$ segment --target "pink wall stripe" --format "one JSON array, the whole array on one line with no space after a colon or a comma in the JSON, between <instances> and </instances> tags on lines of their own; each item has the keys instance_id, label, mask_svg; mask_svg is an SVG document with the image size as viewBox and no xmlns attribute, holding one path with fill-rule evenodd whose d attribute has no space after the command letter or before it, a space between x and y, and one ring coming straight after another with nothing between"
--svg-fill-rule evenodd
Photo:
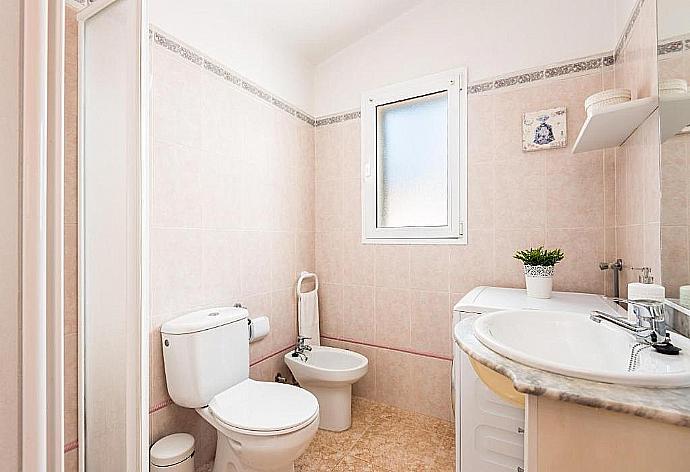
<instances>
[{"instance_id":1,"label":"pink wall stripe","mask_svg":"<svg viewBox=\"0 0 690 472\"><path fill-rule=\"evenodd\" d=\"M155 413L156 412L172 404L174 402L169 398L167 398L167 399L157 403L150 407L149 414Z\"/></svg>"},{"instance_id":2,"label":"pink wall stripe","mask_svg":"<svg viewBox=\"0 0 690 472\"><path fill-rule=\"evenodd\" d=\"M449 357L431 353L419 351L391 347L364 342L351 339L345 338L326 336L322 335L321 338L336 341L346 342L354 344L400 352L416 355L424 357L432 358L449 361L453 361L451 357Z\"/></svg>"},{"instance_id":3,"label":"pink wall stripe","mask_svg":"<svg viewBox=\"0 0 690 472\"><path fill-rule=\"evenodd\" d=\"M74 441L69 442L64 445L64 453L67 453L78 448L79 442L78 444L78 440L74 440Z\"/></svg>"}]
</instances>

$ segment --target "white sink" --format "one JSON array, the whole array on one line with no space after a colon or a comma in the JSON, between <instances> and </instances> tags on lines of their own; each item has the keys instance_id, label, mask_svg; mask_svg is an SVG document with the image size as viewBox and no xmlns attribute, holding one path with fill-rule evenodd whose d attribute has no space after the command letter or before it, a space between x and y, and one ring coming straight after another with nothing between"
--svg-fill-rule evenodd
<instances>
[{"instance_id":1,"label":"white sink","mask_svg":"<svg viewBox=\"0 0 690 472\"><path fill-rule=\"evenodd\" d=\"M550 311L508 310L483 315L474 322L475 335L481 343L501 355L528 366L568 376L603 382L638 386L667 388L690 386L690 340L674 333L670 334L673 344L682 349L679 355L668 355L657 353L651 346L640 350L635 363L630 368L633 348L637 343L635 337L621 329L606 322L594 323L587 314Z\"/></svg>"}]
</instances>

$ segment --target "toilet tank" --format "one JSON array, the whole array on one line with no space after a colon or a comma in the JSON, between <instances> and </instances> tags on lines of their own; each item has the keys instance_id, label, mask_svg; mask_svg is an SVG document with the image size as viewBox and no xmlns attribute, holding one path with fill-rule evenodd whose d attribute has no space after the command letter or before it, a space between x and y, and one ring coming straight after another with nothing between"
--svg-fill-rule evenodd
<instances>
[{"instance_id":1,"label":"toilet tank","mask_svg":"<svg viewBox=\"0 0 690 472\"><path fill-rule=\"evenodd\" d=\"M190 408L206 407L214 396L248 378L249 374L249 343L248 314L245 308L224 307L200 310L179 317L163 324L161 328L162 345L167 386L170 397L178 405Z\"/></svg>"}]
</instances>

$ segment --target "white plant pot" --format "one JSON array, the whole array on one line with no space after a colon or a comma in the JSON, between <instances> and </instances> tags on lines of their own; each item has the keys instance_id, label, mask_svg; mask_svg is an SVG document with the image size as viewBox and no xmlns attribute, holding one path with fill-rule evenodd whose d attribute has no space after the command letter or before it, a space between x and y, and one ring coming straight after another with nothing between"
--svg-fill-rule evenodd
<instances>
[{"instance_id":1,"label":"white plant pot","mask_svg":"<svg viewBox=\"0 0 690 472\"><path fill-rule=\"evenodd\" d=\"M551 298L552 292L554 266L532 266L524 265L527 295L534 298L546 299Z\"/></svg>"}]
</instances>

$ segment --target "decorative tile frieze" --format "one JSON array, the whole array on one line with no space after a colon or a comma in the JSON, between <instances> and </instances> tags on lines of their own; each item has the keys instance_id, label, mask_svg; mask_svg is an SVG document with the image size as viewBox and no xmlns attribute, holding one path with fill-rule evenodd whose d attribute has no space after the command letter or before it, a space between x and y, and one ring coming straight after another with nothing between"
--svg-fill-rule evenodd
<instances>
[{"instance_id":1,"label":"decorative tile frieze","mask_svg":"<svg viewBox=\"0 0 690 472\"><path fill-rule=\"evenodd\" d=\"M684 48L683 40L675 40L677 41L672 41L661 44L658 45L657 50L657 54L661 56L662 55L678 52L682 52Z\"/></svg>"},{"instance_id":2,"label":"decorative tile frieze","mask_svg":"<svg viewBox=\"0 0 690 472\"><path fill-rule=\"evenodd\" d=\"M623 33L616 46L614 54L614 61L619 57L624 47L626 46L635 23L638 17L643 5L645 0L638 0L628 21L625 28Z\"/></svg>"},{"instance_id":3,"label":"decorative tile frieze","mask_svg":"<svg viewBox=\"0 0 690 472\"><path fill-rule=\"evenodd\" d=\"M184 59L221 78L262 100L313 126L317 123L314 118L296 108L288 103L249 81L243 78L232 70L194 50L190 47L184 45L179 41L172 39L161 31L151 28L149 31L149 37L155 45L162 47Z\"/></svg>"},{"instance_id":4,"label":"decorative tile frieze","mask_svg":"<svg viewBox=\"0 0 690 472\"><path fill-rule=\"evenodd\" d=\"M315 124L316 127L323 126L338 123L349 120L361 118L361 113L358 109L357 111L352 111L330 116L316 119Z\"/></svg>"},{"instance_id":5,"label":"decorative tile frieze","mask_svg":"<svg viewBox=\"0 0 690 472\"><path fill-rule=\"evenodd\" d=\"M535 71L527 71L498 77L488 81L483 81L471 83L468 88L468 94L474 94L487 92L508 87L523 85L542 80L560 78L572 74L580 74L584 72L594 71L603 67L613 66L614 60L613 54L608 54L586 58L567 63L551 65Z\"/></svg>"}]
</instances>

